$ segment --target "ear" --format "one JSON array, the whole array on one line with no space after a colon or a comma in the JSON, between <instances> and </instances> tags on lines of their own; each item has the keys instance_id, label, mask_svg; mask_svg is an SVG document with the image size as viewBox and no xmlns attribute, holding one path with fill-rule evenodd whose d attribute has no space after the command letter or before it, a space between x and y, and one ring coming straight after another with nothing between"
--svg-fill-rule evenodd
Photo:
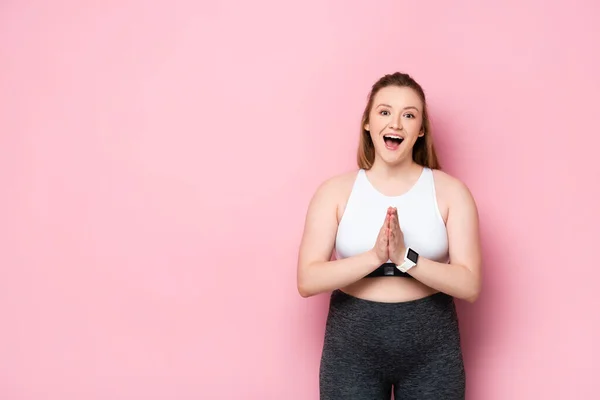
<instances>
[{"instance_id":1,"label":"ear","mask_svg":"<svg viewBox=\"0 0 600 400\"><path fill-rule=\"evenodd\" d=\"M367 122L364 126L364 128L366 131L370 131L370 126Z\"/></svg>"},{"instance_id":2,"label":"ear","mask_svg":"<svg viewBox=\"0 0 600 400\"><path fill-rule=\"evenodd\" d=\"M424 135L424 130L420 130L419 135L418 133L418 137L423 137Z\"/></svg>"}]
</instances>

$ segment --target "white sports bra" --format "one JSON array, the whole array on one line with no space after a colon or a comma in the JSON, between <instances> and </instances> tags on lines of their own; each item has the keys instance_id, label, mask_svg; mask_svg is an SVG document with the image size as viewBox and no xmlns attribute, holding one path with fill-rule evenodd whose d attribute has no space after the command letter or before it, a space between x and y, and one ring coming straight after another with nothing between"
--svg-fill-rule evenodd
<instances>
[{"instance_id":1,"label":"white sports bra","mask_svg":"<svg viewBox=\"0 0 600 400\"><path fill-rule=\"evenodd\" d=\"M385 218L388 207L396 207L398 211L399 223L404 236L406 246L412 248L425 258L440 262L448 262L448 240L446 227L438 207L432 170L428 168L424 168L418 180L409 191L399 196L386 196L374 188L368 179L364 169L359 170L349 197L337 231L335 247L335 254L338 259L354 256L372 249Z\"/></svg>"}]
</instances>

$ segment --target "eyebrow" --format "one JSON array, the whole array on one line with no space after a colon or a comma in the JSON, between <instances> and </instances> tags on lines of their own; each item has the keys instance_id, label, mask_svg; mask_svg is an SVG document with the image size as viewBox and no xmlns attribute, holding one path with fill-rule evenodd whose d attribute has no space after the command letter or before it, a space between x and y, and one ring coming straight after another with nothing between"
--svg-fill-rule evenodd
<instances>
[{"instance_id":1,"label":"eyebrow","mask_svg":"<svg viewBox=\"0 0 600 400\"><path fill-rule=\"evenodd\" d=\"M419 109L417 107L413 106L406 106L408 107L404 107L403 110L412 109L419 111ZM391 108L393 107L387 104L381 103L383 104L379 104L377 107L383 106Z\"/></svg>"}]
</instances>

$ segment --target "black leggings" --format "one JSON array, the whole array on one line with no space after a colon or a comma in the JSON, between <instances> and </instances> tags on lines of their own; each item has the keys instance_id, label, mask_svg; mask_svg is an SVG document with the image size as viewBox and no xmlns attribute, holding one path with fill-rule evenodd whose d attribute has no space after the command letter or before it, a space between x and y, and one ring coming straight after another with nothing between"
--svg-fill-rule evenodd
<instances>
[{"instance_id":1,"label":"black leggings","mask_svg":"<svg viewBox=\"0 0 600 400\"><path fill-rule=\"evenodd\" d=\"M338 290L332 292L320 367L320 400L390 400L393 389L395 400L421 400L434 399L455 400L464 399L466 380L455 304L453 298L443 293L438 293L421 299L397 303L386 303L360 299Z\"/></svg>"}]
</instances>

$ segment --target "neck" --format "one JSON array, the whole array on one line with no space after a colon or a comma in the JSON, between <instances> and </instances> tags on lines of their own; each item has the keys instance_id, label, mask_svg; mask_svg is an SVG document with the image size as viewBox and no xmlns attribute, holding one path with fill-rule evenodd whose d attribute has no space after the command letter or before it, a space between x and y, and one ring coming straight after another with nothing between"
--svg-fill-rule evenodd
<instances>
[{"instance_id":1,"label":"neck","mask_svg":"<svg viewBox=\"0 0 600 400\"><path fill-rule=\"evenodd\" d=\"M388 164L380 159L376 158L371 169L371 174L387 178L394 178L405 179L412 176L414 174L419 174L423 167L410 158L402 161L396 164Z\"/></svg>"}]
</instances>

